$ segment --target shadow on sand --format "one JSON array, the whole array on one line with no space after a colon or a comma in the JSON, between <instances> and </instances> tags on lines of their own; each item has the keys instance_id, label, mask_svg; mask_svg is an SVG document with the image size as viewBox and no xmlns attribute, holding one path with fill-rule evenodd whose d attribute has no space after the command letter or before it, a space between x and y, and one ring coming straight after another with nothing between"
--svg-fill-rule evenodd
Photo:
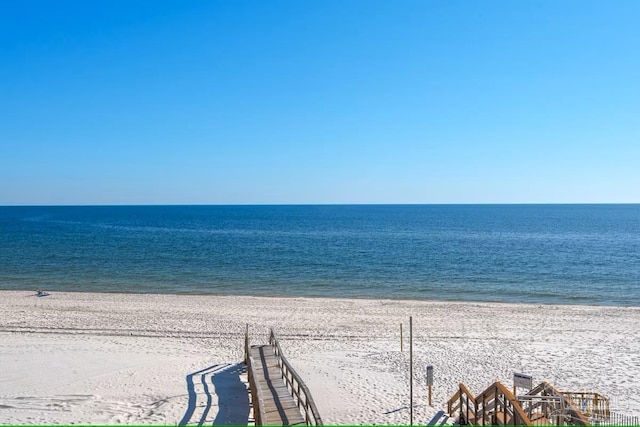
<instances>
[{"instance_id":1,"label":"shadow on sand","mask_svg":"<svg viewBox=\"0 0 640 427\"><path fill-rule=\"evenodd\" d=\"M178 425L182 426L193 425L201 426L208 425L247 425L249 421L250 406L249 399L249 394L245 384L239 377L247 371L244 362L235 364L217 364L189 374L186 377L189 400L187 410ZM215 410L213 399L213 395L217 395L217 412L213 418Z\"/></svg>"}]
</instances>

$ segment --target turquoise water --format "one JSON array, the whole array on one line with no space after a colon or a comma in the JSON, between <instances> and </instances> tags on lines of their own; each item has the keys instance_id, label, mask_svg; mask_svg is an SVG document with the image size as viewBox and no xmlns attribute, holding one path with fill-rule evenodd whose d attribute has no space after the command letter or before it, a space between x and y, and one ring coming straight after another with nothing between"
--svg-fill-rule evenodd
<instances>
[{"instance_id":1,"label":"turquoise water","mask_svg":"<svg viewBox=\"0 0 640 427\"><path fill-rule=\"evenodd\" d=\"M640 306L640 205L344 205L336 206L116 206L94 207L0 207L0 288L106 292L187 293L384 298Z\"/></svg>"}]
</instances>

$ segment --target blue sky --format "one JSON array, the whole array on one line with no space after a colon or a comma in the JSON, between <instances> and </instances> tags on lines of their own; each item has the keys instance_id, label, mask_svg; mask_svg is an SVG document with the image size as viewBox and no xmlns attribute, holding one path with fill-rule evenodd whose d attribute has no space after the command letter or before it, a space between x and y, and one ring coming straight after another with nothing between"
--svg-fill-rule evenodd
<instances>
[{"instance_id":1,"label":"blue sky","mask_svg":"<svg viewBox=\"0 0 640 427\"><path fill-rule=\"evenodd\" d=\"M235 1L21 1L0 1L0 204L461 203L563 203L640 202L640 2L634 1Z\"/></svg>"}]
</instances>

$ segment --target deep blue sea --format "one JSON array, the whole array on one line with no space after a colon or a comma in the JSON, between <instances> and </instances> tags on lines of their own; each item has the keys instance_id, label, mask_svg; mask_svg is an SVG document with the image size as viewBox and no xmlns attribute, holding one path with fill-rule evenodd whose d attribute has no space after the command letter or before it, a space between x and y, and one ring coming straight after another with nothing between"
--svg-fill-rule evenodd
<instances>
[{"instance_id":1,"label":"deep blue sea","mask_svg":"<svg viewBox=\"0 0 640 427\"><path fill-rule=\"evenodd\" d=\"M103 206L81 207L0 207L0 289L157 293L201 293L205 294L379 298L640 306L640 205L313 205L309 206Z\"/></svg>"}]
</instances>

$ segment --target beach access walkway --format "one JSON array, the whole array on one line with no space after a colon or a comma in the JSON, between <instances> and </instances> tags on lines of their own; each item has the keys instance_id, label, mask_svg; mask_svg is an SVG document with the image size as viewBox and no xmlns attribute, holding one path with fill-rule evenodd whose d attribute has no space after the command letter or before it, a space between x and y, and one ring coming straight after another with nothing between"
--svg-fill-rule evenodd
<instances>
[{"instance_id":1,"label":"beach access walkway","mask_svg":"<svg viewBox=\"0 0 640 427\"><path fill-rule=\"evenodd\" d=\"M268 344L251 345L249 340L248 325L245 336L245 360L247 368L251 399L255 423L257 426L264 425L322 425L322 421L311 395L307 387L289 363L283 354L273 329L270 330Z\"/></svg>"},{"instance_id":2,"label":"beach access walkway","mask_svg":"<svg viewBox=\"0 0 640 427\"><path fill-rule=\"evenodd\" d=\"M515 395L505 386L499 382L495 382L477 396L474 396L464 384L460 384L458 391L448 400L448 413L452 416L457 415L457 423L464 425L563 425L567 424L576 425L591 425L593 420L596 424L610 419L609 400L604 396L590 392L573 392L559 391L547 382L543 382L529 391L524 395Z\"/></svg>"}]
</instances>

